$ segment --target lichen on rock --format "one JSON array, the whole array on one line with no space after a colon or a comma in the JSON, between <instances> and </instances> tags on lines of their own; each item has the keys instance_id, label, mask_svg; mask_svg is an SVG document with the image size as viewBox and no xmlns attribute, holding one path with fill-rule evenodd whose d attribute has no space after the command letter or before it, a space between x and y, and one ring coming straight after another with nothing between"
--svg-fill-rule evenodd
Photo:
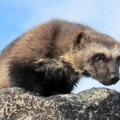
<instances>
[{"instance_id":1,"label":"lichen on rock","mask_svg":"<svg viewBox=\"0 0 120 120\"><path fill-rule=\"evenodd\" d=\"M68 94L58 95L47 97L42 97L35 94L30 93L21 88L13 87L15 88L5 88L0 90L0 120L120 120L120 93L114 90L103 88L92 88L88 90L80 92L81 93L75 94Z\"/></svg>"}]
</instances>

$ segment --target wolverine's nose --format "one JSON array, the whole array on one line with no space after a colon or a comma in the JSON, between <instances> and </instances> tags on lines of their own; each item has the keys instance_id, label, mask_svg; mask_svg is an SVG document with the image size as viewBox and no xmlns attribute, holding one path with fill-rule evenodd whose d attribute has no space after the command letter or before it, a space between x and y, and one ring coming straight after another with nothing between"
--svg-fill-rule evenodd
<instances>
[{"instance_id":1,"label":"wolverine's nose","mask_svg":"<svg viewBox=\"0 0 120 120\"><path fill-rule=\"evenodd\" d=\"M118 82L119 80L119 76L115 74L111 74L110 77L111 84L114 84Z\"/></svg>"}]
</instances>

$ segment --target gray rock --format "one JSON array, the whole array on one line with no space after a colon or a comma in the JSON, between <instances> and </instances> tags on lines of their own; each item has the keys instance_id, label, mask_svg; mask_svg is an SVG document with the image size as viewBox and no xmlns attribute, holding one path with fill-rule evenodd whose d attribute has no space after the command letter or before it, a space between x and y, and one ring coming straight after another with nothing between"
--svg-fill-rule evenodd
<instances>
[{"instance_id":1,"label":"gray rock","mask_svg":"<svg viewBox=\"0 0 120 120\"><path fill-rule=\"evenodd\" d=\"M120 120L120 93L114 90L112 90L104 88L94 88L81 92L77 94L71 94L59 95L48 97L41 97L24 91L23 89L19 88L6 88L0 90L0 120Z\"/></svg>"}]
</instances>

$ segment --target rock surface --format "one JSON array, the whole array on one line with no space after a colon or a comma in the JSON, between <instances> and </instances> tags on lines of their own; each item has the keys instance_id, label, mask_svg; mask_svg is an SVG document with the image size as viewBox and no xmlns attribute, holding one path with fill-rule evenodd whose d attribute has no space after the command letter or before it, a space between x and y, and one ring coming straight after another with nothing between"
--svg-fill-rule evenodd
<instances>
[{"instance_id":1,"label":"rock surface","mask_svg":"<svg viewBox=\"0 0 120 120\"><path fill-rule=\"evenodd\" d=\"M102 88L94 88L75 94L58 95L49 97L42 97L25 92L23 89L19 88L6 88L0 90L0 120L120 120L120 93L116 91L108 89Z\"/></svg>"}]
</instances>

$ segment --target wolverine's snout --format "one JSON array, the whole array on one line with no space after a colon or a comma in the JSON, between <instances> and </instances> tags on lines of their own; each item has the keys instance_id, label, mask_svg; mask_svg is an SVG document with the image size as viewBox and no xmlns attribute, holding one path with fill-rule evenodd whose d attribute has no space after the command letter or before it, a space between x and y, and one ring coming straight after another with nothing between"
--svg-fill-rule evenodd
<instances>
[{"instance_id":1,"label":"wolverine's snout","mask_svg":"<svg viewBox=\"0 0 120 120\"><path fill-rule=\"evenodd\" d=\"M110 74L109 79L101 82L101 83L105 85L109 85L116 84L119 80L119 75L115 74Z\"/></svg>"},{"instance_id":2,"label":"wolverine's snout","mask_svg":"<svg viewBox=\"0 0 120 120\"><path fill-rule=\"evenodd\" d=\"M116 83L119 81L119 75L115 74L111 74L110 76L110 80L111 84L115 84Z\"/></svg>"},{"instance_id":3,"label":"wolverine's snout","mask_svg":"<svg viewBox=\"0 0 120 120\"><path fill-rule=\"evenodd\" d=\"M116 60L112 60L109 64L110 77L109 75L110 79L110 84L114 84L118 82L119 80L119 64L118 63L120 62L115 62L119 60L118 59L114 59Z\"/></svg>"}]
</instances>

